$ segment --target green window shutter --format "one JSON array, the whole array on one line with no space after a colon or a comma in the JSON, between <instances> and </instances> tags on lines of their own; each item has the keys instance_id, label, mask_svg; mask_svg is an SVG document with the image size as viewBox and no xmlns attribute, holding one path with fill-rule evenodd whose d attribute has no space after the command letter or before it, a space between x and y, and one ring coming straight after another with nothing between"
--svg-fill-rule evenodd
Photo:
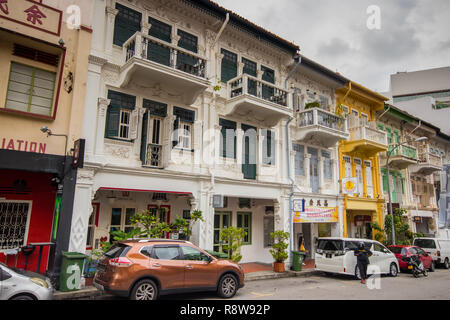
<instances>
[{"instance_id":1,"label":"green window shutter","mask_svg":"<svg viewBox=\"0 0 450 320\"><path fill-rule=\"evenodd\" d=\"M173 114L177 117L180 118L181 121L189 123L194 123L195 119L195 112L191 110L186 109L174 106L173 110Z\"/></svg>"},{"instance_id":2,"label":"green window shutter","mask_svg":"<svg viewBox=\"0 0 450 320\"><path fill-rule=\"evenodd\" d=\"M122 109L134 110L136 103L136 97L118 92L110 90L108 92L108 99L110 100L110 104L108 108L107 113L105 129L105 137L110 138L119 136L120 111Z\"/></svg>"},{"instance_id":3,"label":"green window shutter","mask_svg":"<svg viewBox=\"0 0 450 320\"><path fill-rule=\"evenodd\" d=\"M263 163L266 164L271 165L275 165L275 150L274 135L272 131L268 130L262 130L263 142L263 149L262 153L263 159Z\"/></svg>"},{"instance_id":4,"label":"green window shutter","mask_svg":"<svg viewBox=\"0 0 450 320\"><path fill-rule=\"evenodd\" d=\"M400 142L400 137L399 132L398 130L394 130L394 133L395 143L399 144Z\"/></svg>"},{"instance_id":5,"label":"green window shutter","mask_svg":"<svg viewBox=\"0 0 450 320\"><path fill-rule=\"evenodd\" d=\"M105 137L107 138L111 138L116 137L119 135L118 130L119 132L120 116L120 106L111 104L109 105L107 112L105 131Z\"/></svg>"},{"instance_id":6,"label":"green window shutter","mask_svg":"<svg viewBox=\"0 0 450 320\"><path fill-rule=\"evenodd\" d=\"M148 126L149 110L147 110L144 115L143 117L142 128L141 147L140 154L140 158L143 164L145 163L147 159L146 158L147 142Z\"/></svg>"},{"instance_id":7,"label":"green window shutter","mask_svg":"<svg viewBox=\"0 0 450 320\"><path fill-rule=\"evenodd\" d=\"M149 17L148 21L151 26L150 30L149 31L149 35L159 39L170 43L171 41L172 27L169 25L153 18Z\"/></svg>"},{"instance_id":8,"label":"green window shutter","mask_svg":"<svg viewBox=\"0 0 450 320\"><path fill-rule=\"evenodd\" d=\"M178 42L178 46L185 49L193 52L196 53L198 52L198 38L195 36L184 31L180 30L177 31L178 36L180 36L180 40Z\"/></svg>"},{"instance_id":9,"label":"green window shutter","mask_svg":"<svg viewBox=\"0 0 450 320\"><path fill-rule=\"evenodd\" d=\"M152 61L168 66L170 66L170 49L154 42L149 41L148 45L147 58ZM172 27L169 25L155 19L149 17L149 23L152 25L149 31L149 35L169 43L171 42L171 37Z\"/></svg>"},{"instance_id":10,"label":"green window shutter","mask_svg":"<svg viewBox=\"0 0 450 320\"><path fill-rule=\"evenodd\" d=\"M237 55L231 52L221 48L221 52L224 56L221 63L221 80L222 82L226 82L236 77L237 75Z\"/></svg>"},{"instance_id":11,"label":"green window shutter","mask_svg":"<svg viewBox=\"0 0 450 320\"><path fill-rule=\"evenodd\" d=\"M377 125L379 130L384 131L385 129L383 124L379 123Z\"/></svg>"},{"instance_id":12,"label":"green window shutter","mask_svg":"<svg viewBox=\"0 0 450 320\"><path fill-rule=\"evenodd\" d=\"M270 83L274 84L275 82L274 74L274 70L271 69L263 66L261 66L261 70L263 71L262 80L263 80Z\"/></svg>"},{"instance_id":13,"label":"green window shutter","mask_svg":"<svg viewBox=\"0 0 450 320\"><path fill-rule=\"evenodd\" d=\"M178 145L178 133L177 131L180 126L180 118L178 117L176 117L174 121L173 131L172 146L175 147Z\"/></svg>"},{"instance_id":14,"label":"green window shutter","mask_svg":"<svg viewBox=\"0 0 450 320\"><path fill-rule=\"evenodd\" d=\"M116 3L116 8L119 12L116 17L115 20L114 34L113 43L117 45L121 46L132 36L137 32L141 30L141 24L142 14L118 3Z\"/></svg>"},{"instance_id":15,"label":"green window shutter","mask_svg":"<svg viewBox=\"0 0 450 320\"><path fill-rule=\"evenodd\" d=\"M390 128L386 128L387 133L388 143L391 144L392 142L392 132Z\"/></svg>"},{"instance_id":16,"label":"green window shutter","mask_svg":"<svg viewBox=\"0 0 450 320\"><path fill-rule=\"evenodd\" d=\"M220 151L220 155L223 157L236 159L236 127L237 127L235 122L224 119L219 119L219 125L223 128L221 128Z\"/></svg>"},{"instance_id":17,"label":"green window shutter","mask_svg":"<svg viewBox=\"0 0 450 320\"><path fill-rule=\"evenodd\" d=\"M245 58L242 58L242 63L244 64L243 73L256 77L257 75L257 64L254 62Z\"/></svg>"},{"instance_id":18,"label":"green window shutter","mask_svg":"<svg viewBox=\"0 0 450 320\"><path fill-rule=\"evenodd\" d=\"M262 80L274 84L275 81L274 76L274 72L273 70L263 66L261 66L261 70L263 71ZM271 100L269 99L274 96L274 88L263 84L262 87L262 98L267 100Z\"/></svg>"},{"instance_id":19,"label":"green window shutter","mask_svg":"<svg viewBox=\"0 0 450 320\"><path fill-rule=\"evenodd\" d=\"M143 107L147 109L148 109L151 115L161 117L163 118L167 116L167 104L162 103L145 99L143 99Z\"/></svg>"},{"instance_id":20,"label":"green window shutter","mask_svg":"<svg viewBox=\"0 0 450 320\"><path fill-rule=\"evenodd\" d=\"M243 141L243 157L242 170L245 179L256 179L256 161L257 153L256 155L257 149L257 131L255 127L247 126L249 125L242 124L241 127L244 132Z\"/></svg>"}]
</instances>

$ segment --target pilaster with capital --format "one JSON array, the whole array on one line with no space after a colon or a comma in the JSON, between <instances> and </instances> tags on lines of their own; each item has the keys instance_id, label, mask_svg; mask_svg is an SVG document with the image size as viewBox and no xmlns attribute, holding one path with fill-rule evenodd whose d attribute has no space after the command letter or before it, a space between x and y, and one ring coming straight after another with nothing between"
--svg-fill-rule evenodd
<instances>
[{"instance_id":1,"label":"pilaster with capital","mask_svg":"<svg viewBox=\"0 0 450 320\"><path fill-rule=\"evenodd\" d=\"M98 106L97 124L96 139L95 154L102 155L104 154L104 135L106 123L106 119L107 109L110 103L109 99L102 98L98 98L98 101L97 108Z\"/></svg>"},{"instance_id":2,"label":"pilaster with capital","mask_svg":"<svg viewBox=\"0 0 450 320\"><path fill-rule=\"evenodd\" d=\"M115 19L117 15L119 12L119 10L114 8L114 7L108 5L105 10L106 12L106 20L105 41L105 47L106 55L110 57L111 55L112 57L112 52L114 36L114 29Z\"/></svg>"}]
</instances>

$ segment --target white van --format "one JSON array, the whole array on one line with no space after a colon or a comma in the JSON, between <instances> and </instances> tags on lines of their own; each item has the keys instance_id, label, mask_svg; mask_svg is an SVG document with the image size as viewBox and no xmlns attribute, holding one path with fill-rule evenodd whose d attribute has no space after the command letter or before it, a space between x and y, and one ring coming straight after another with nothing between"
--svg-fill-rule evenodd
<instances>
[{"instance_id":1,"label":"white van","mask_svg":"<svg viewBox=\"0 0 450 320\"><path fill-rule=\"evenodd\" d=\"M360 242L364 243L367 249L371 250L373 254L369 259L370 264L366 274L388 274L393 277L397 276L399 269L398 261L394 254L382 244L374 240L334 237L329 237L325 238L318 238L318 241L315 258L316 270L333 273L353 275L360 279L360 275L354 250L357 249Z\"/></svg>"},{"instance_id":2,"label":"white van","mask_svg":"<svg viewBox=\"0 0 450 320\"><path fill-rule=\"evenodd\" d=\"M413 241L413 245L423 248L427 253L431 255L434 262L436 266L442 265L445 269L449 269L450 265L450 240L446 239L426 238L415 238Z\"/></svg>"}]
</instances>

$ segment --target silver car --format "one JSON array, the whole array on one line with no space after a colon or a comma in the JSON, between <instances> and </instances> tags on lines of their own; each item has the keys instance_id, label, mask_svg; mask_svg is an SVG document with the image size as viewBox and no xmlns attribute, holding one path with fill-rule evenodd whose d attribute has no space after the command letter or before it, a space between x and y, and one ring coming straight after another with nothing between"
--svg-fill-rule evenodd
<instances>
[{"instance_id":1,"label":"silver car","mask_svg":"<svg viewBox=\"0 0 450 320\"><path fill-rule=\"evenodd\" d=\"M52 287L49 279L39 274L34 272L16 269L12 269L4 264L0 262L0 300L51 300L53 296L53 287Z\"/></svg>"}]
</instances>

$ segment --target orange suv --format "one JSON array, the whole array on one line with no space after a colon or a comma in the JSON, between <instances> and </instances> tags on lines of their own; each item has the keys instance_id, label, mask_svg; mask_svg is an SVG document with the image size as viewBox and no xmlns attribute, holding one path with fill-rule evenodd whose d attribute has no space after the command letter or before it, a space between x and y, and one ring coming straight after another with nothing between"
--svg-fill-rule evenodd
<instances>
[{"instance_id":1,"label":"orange suv","mask_svg":"<svg viewBox=\"0 0 450 320\"><path fill-rule=\"evenodd\" d=\"M155 300L160 295L174 293L200 291L217 291L218 295L224 298L230 298L234 296L238 289L244 287L244 274L241 267L237 263L227 260L218 260L188 241L155 239L138 240L120 241L110 248L100 259L94 281L94 286L103 291L116 295L128 297L134 300Z\"/></svg>"}]
</instances>

